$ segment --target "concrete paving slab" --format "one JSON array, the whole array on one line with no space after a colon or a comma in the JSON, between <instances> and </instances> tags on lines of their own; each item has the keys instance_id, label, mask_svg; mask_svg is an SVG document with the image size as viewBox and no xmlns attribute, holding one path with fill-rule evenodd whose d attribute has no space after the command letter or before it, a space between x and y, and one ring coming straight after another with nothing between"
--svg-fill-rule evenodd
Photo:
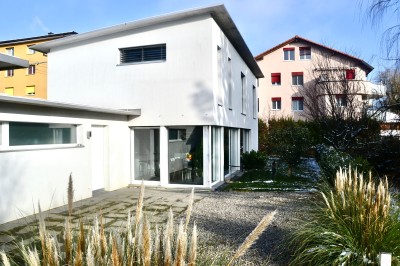
<instances>
[{"instance_id":1,"label":"concrete paving slab","mask_svg":"<svg viewBox=\"0 0 400 266\"><path fill-rule=\"evenodd\" d=\"M140 191L140 187L134 186L129 187L110 192L104 191L95 191L92 198L74 202L74 208L72 222L72 228L79 229L79 223L80 219L84 220L84 229L88 230L93 223L94 217L102 215L103 219L103 224L110 226L109 230L117 230L122 226L126 226L128 213L135 214L136 206ZM167 219L170 208L172 208L175 218L184 213L186 209L190 197L191 189L170 189L150 187L145 189L144 204L144 212L151 223L164 223ZM28 234L32 233L33 229L37 230L37 216L33 215L11 222L0 225L0 249L9 250L10 239L16 239L20 241L21 236L28 237ZM61 234L64 229L65 219L68 214L66 205L43 212L42 214L45 219L48 229L55 232L53 234ZM195 192L195 202L203 199L211 191L203 190L200 192Z\"/></svg>"}]
</instances>

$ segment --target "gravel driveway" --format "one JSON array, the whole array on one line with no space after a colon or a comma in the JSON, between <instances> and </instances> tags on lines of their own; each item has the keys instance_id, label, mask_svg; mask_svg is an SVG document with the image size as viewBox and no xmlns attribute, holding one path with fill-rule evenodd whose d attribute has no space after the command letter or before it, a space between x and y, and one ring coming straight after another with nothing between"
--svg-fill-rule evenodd
<instances>
[{"instance_id":1,"label":"gravel driveway","mask_svg":"<svg viewBox=\"0 0 400 266\"><path fill-rule=\"evenodd\" d=\"M299 220L304 220L307 216L314 194L306 192L216 192L212 193L206 193L205 197L194 205L193 212L193 220L198 224L198 229L200 249L214 257L226 256L230 257L251 231L253 230L264 215L277 209L278 211L272 223L253 246L240 261L237 265L287 265L290 258L290 252L285 250L289 244L285 238L286 235L298 225Z\"/></svg>"}]
</instances>

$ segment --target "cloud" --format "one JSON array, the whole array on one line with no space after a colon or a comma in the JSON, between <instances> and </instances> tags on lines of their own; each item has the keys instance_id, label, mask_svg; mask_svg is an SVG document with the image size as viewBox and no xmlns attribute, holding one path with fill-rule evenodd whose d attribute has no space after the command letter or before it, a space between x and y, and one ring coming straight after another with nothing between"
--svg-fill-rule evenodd
<instances>
[{"instance_id":1,"label":"cloud","mask_svg":"<svg viewBox=\"0 0 400 266\"><path fill-rule=\"evenodd\" d=\"M35 16L33 19L33 21L31 25L31 28L34 30L38 29L37 28L46 33L50 32L49 28L48 28L38 16Z\"/></svg>"}]
</instances>

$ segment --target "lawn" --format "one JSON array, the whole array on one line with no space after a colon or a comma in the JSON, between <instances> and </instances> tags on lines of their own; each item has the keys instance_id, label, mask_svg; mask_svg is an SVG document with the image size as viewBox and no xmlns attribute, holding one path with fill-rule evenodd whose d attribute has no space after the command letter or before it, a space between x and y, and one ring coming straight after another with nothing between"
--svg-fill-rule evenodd
<instances>
[{"instance_id":1,"label":"lawn","mask_svg":"<svg viewBox=\"0 0 400 266\"><path fill-rule=\"evenodd\" d=\"M270 159L267 163L266 169L260 170L252 170L244 171L243 175L240 176L228 182L228 183L224 188L225 191L296 191L311 191L316 189L320 175L318 166L314 159L304 158L301 163L293 172L292 176L287 176L287 168L285 164L280 162L276 159ZM276 164L277 166L274 174L272 170L272 161L278 162Z\"/></svg>"}]
</instances>

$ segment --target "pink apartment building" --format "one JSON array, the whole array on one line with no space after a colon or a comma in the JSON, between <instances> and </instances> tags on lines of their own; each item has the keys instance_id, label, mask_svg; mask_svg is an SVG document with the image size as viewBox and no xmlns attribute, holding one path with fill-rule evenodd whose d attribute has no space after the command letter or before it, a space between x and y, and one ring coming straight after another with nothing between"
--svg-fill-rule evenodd
<instances>
[{"instance_id":1,"label":"pink apartment building","mask_svg":"<svg viewBox=\"0 0 400 266\"><path fill-rule=\"evenodd\" d=\"M259 117L266 120L272 118L287 117L291 117L296 120L301 119L307 119L307 104L305 104L307 93L303 93L304 87L310 87L317 82L333 82L333 79L337 80L345 81L347 85L356 82L362 84L356 92L352 92L352 96L356 101L365 102L373 93L370 88L370 83L366 79L367 76L374 68L361 59L306 39L299 36L296 36L262 53L255 58L265 77L259 80ZM329 93L335 94L334 98L336 102L337 106L346 106L348 94L337 89ZM317 97L326 98L326 93L316 92L322 94Z\"/></svg>"}]
</instances>

